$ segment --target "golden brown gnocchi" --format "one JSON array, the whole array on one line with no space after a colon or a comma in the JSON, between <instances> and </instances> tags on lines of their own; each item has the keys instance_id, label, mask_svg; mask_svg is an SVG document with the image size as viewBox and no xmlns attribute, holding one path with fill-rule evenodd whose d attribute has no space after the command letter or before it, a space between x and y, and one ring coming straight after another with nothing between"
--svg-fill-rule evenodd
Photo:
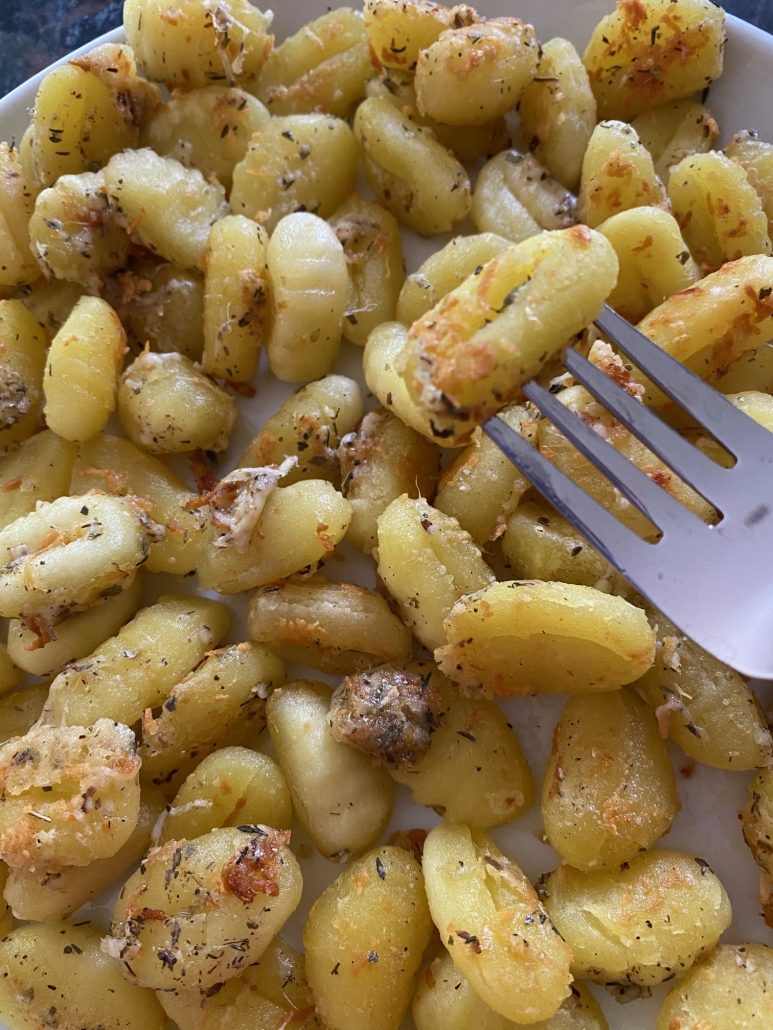
<instances>
[{"instance_id":1,"label":"golden brown gnocchi","mask_svg":"<svg viewBox=\"0 0 773 1030\"><path fill-rule=\"evenodd\" d=\"M306 953L306 969L320 1020L338 1030L359 1030L364 1024L376 1030L397 1030L410 1003L415 976L432 932L421 867L416 860L401 848L388 846L371 851L346 869L317 900L312 908L303 936Z\"/></svg>"},{"instance_id":2,"label":"golden brown gnocchi","mask_svg":"<svg viewBox=\"0 0 773 1030\"><path fill-rule=\"evenodd\" d=\"M649 847L668 830L679 809L675 774L652 712L632 693L624 690L608 695L570 697L556 726L542 788L541 808L546 837L565 862L581 870L618 866Z\"/></svg>"},{"instance_id":3,"label":"golden brown gnocchi","mask_svg":"<svg viewBox=\"0 0 773 1030\"><path fill-rule=\"evenodd\" d=\"M723 886L706 861L678 851L659 850L636 855L618 869L582 872L564 864L545 878L541 890L547 912L572 951L572 974L579 978L587 978L600 983L638 984L645 987L662 982L689 969L700 955L713 947L732 917L730 901Z\"/></svg>"},{"instance_id":4,"label":"golden brown gnocchi","mask_svg":"<svg viewBox=\"0 0 773 1030\"><path fill-rule=\"evenodd\" d=\"M257 960L297 906L303 889L300 868L288 846L290 832L257 825L217 829L193 840L173 840L151 852L125 884L116 902L111 935L104 943L108 954L122 962L124 976L129 982L162 990L178 987L205 990L239 975L250 962Z\"/></svg>"},{"instance_id":5,"label":"golden brown gnocchi","mask_svg":"<svg viewBox=\"0 0 773 1030\"><path fill-rule=\"evenodd\" d=\"M431 916L454 963L484 1003L509 1020L532 1023L552 1016L570 992L571 976L569 970L572 953L546 913L531 883L513 860L498 849L491 838L460 823L442 823L431 831L424 845L423 867Z\"/></svg>"}]
</instances>

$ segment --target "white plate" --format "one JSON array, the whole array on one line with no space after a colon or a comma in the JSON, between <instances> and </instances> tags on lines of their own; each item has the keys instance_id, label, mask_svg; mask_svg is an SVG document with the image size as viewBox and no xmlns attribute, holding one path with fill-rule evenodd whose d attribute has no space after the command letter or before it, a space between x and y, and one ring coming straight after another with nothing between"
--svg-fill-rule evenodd
<instances>
[{"instance_id":1,"label":"white plate","mask_svg":"<svg viewBox=\"0 0 773 1030\"><path fill-rule=\"evenodd\" d=\"M763 923L756 898L758 871L742 838L737 813L742 808L750 774L724 772L697 765L690 779L680 773L689 763L678 747L670 745L678 780L682 809L664 843L708 859L731 896L735 921L722 939L729 942L759 941L773 946L773 933ZM766 85L773 79L773 37L735 18L729 16L725 71L720 81L712 87L708 103L721 126L723 141L740 129L756 128L764 139L773 141L773 108ZM542 41L557 35L569 38L582 53L595 22L615 6L610 0L481 0L476 5L485 16L515 15L533 23ZM565 699L559 696L513 700L503 705L540 783L553 729ZM537 801L524 818L492 832L501 848L513 856L533 879L558 865L556 853L538 839L541 820ZM231 465L251 437L294 389L271 378L264 362L254 382L258 391L254 400L238 400L243 415L229 451ZM657 988L652 999L619 1006L601 988L593 987L613 1030L653 1030L666 987ZM297 948L310 904L341 870L316 854L302 863L305 885L302 904L282 932ZM0 101L0 139L21 139L43 71ZM279 0L273 29L280 40L329 8L324 0ZM406 787L397 786L394 818L390 829L433 826L439 819L429 810L410 804ZM373 570L368 560L344 546L345 562L332 562L326 571L332 578L356 581L373 586ZM438 242L422 240L410 233L404 233L404 248L409 272L416 269L428 252L438 248ZM345 344L335 370L362 380L359 349ZM226 598L235 618L229 640L245 639L246 598ZM178 583L166 575L151 578L150 602L163 592L195 590L190 580ZM78 52L84 52L97 43L123 41L123 30L114 30ZM758 690L767 712L773 699L771 683ZM303 675L335 681L308 670L288 668L289 676ZM293 837L294 848L308 839L297 825ZM106 904L93 913L101 922L109 918ZM260 746L270 753L270 742L261 738Z\"/></svg>"}]
</instances>

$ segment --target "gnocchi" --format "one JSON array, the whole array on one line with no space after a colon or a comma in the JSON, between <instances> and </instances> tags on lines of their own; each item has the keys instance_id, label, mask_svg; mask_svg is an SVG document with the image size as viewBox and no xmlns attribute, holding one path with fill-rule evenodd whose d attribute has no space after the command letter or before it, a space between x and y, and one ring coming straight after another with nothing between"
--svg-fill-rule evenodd
<instances>
[{"instance_id":1,"label":"gnocchi","mask_svg":"<svg viewBox=\"0 0 773 1030\"><path fill-rule=\"evenodd\" d=\"M481 170L476 183L473 199L471 217L480 233L499 233L515 244L537 235L544 229L559 230L575 225L575 198L529 154L522 154L515 150L509 150L492 158Z\"/></svg>"}]
</instances>

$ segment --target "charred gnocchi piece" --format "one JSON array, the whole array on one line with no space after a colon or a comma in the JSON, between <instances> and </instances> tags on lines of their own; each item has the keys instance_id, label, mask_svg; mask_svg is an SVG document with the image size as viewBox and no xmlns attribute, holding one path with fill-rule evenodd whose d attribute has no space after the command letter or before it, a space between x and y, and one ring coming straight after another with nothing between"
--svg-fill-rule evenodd
<instances>
[{"instance_id":1,"label":"charred gnocchi piece","mask_svg":"<svg viewBox=\"0 0 773 1030\"><path fill-rule=\"evenodd\" d=\"M306 953L306 969L320 1021L339 1030L359 1030L364 1024L376 1030L397 1030L410 1003L414 980L424 950L431 937L431 922L424 889L424 879L418 862L402 848L388 846L371 851L345 870L313 905L303 936Z\"/></svg>"},{"instance_id":2,"label":"charred gnocchi piece","mask_svg":"<svg viewBox=\"0 0 773 1030\"><path fill-rule=\"evenodd\" d=\"M424 845L423 867L431 915L442 940L454 963L484 1003L509 1020L520 1022L550 1018L569 995L571 951L555 928L530 882L513 860L501 852L485 833L472 831L462 823L442 823L431 831Z\"/></svg>"},{"instance_id":3,"label":"charred gnocchi piece","mask_svg":"<svg viewBox=\"0 0 773 1030\"><path fill-rule=\"evenodd\" d=\"M441 670L470 694L513 696L537 693L581 693L610 691L639 678L652 664L655 652L655 636L643 611L628 602L590 587L535 581L498 582L459 599L451 610L444 624L449 643L436 649L435 654Z\"/></svg>"},{"instance_id":4,"label":"charred gnocchi piece","mask_svg":"<svg viewBox=\"0 0 773 1030\"><path fill-rule=\"evenodd\" d=\"M85 866L95 859L113 856L128 840L138 820L140 794L138 779L140 765L133 733L127 726L102 718L90 727L39 727L0 746L0 777L4 802L0 811L0 856L12 868L55 873L69 866Z\"/></svg>"},{"instance_id":5,"label":"charred gnocchi piece","mask_svg":"<svg viewBox=\"0 0 773 1030\"><path fill-rule=\"evenodd\" d=\"M240 975L243 969L258 959L299 903L302 887L301 870L288 846L290 832L258 826L216 829L192 841L176 839L153 851L123 886L113 914L112 934L103 944L109 955L121 960L127 981L158 990L180 987L204 990Z\"/></svg>"}]
</instances>

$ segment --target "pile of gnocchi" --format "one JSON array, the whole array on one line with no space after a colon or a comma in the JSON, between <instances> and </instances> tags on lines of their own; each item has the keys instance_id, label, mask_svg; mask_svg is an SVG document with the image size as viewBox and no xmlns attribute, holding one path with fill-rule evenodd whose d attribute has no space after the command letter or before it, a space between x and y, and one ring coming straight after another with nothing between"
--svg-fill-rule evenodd
<instances>
[{"instance_id":1,"label":"pile of gnocchi","mask_svg":"<svg viewBox=\"0 0 773 1030\"><path fill-rule=\"evenodd\" d=\"M591 326L605 301L773 432L773 146L742 130L721 151L707 93L723 70L724 12L708 0L622 0L596 27L582 57L565 38L539 43L530 24L424 0L365 0L364 10L332 9L280 43L271 34L271 15L242 0L125 0L125 45L104 44L46 75L22 140L0 145L0 609L8 634L0 650L0 1020L11 1030L397 1030L410 1015L417 1030L609 1030L591 982L626 1002L669 982L657 1030L734 1030L773 1027L773 949L761 943L719 942L733 917L728 893L706 857L658 846L681 808L669 737L692 763L754 775L739 828L760 868L760 904L773 927L773 742L767 716L742 677L698 648L649 604L538 494L479 428L495 413L645 539L658 532L522 395L535 377L661 486L708 523L720 516L563 371L562 351L572 345L721 464L730 459ZM540 786L498 699L567 694ZM540 793L541 835L561 861L534 884L489 833L524 816ZM306 839L341 872L311 907L298 953L281 935L302 899ZM389 830L397 794L435 813L426 829ZM252 399L274 381L289 384L286 401L259 427ZM435 241L422 266L406 277L401 232ZM117 894L109 927L90 917L92 901Z\"/></svg>"}]
</instances>

